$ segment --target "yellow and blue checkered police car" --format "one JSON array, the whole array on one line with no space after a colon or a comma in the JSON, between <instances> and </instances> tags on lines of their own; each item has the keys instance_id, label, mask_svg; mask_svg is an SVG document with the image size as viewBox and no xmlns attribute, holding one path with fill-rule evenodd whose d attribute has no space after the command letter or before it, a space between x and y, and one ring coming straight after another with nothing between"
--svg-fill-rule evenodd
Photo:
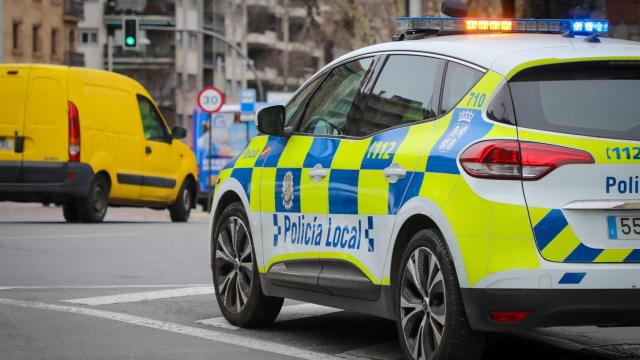
<instances>
[{"instance_id":1,"label":"yellow and blue checkered police car","mask_svg":"<svg viewBox=\"0 0 640 360\"><path fill-rule=\"evenodd\" d=\"M452 18L401 18L401 41L370 46L345 55L321 69L283 106L268 107L257 113L259 134L222 172L214 194L211 224L211 262L218 305L229 323L250 328L271 323L277 317L285 297L395 319L404 356L409 359L479 358L485 333L565 325L640 325L640 117L640 44L607 38L608 22L585 20L495 20Z\"/></svg>"}]
</instances>

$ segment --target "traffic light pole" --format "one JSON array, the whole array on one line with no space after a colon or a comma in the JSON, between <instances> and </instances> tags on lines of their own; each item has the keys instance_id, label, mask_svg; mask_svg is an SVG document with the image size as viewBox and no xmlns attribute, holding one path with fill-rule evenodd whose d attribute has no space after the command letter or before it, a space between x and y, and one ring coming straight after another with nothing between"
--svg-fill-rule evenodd
<instances>
[{"instance_id":1,"label":"traffic light pole","mask_svg":"<svg viewBox=\"0 0 640 360\"><path fill-rule=\"evenodd\" d=\"M191 32L195 33L199 33L213 37L225 43L241 57L250 68L255 77L256 81L259 100L265 101L262 83L253 60L248 57L237 44L218 33L214 31L203 29L198 30L186 29L179 29L174 27L160 26L142 26L140 27L146 30L171 31L176 32L181 32L183 35Z\"/></svg>"}]
</instances>

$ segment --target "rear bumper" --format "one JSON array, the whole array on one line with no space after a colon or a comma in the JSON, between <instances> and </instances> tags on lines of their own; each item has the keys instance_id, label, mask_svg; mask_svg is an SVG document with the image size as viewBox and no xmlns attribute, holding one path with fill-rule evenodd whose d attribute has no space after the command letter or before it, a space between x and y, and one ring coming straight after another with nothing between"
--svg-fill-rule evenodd
<instances>
[{"instance_id":1,"label":"rear bumper","mask_svg":"<svg viewBox=\"0 0 640 360\"><path fill-rule=\"evenodd\" d=\"M640 325L640 289L461 289L466 312L471 326L474 330L485 331L500 331L519 330L543 327L566 326L599 325L623 326L628 325ZM492 320L488 313L493 311L527 311L531 313L521 322L516 324L499 323Z\"/></svg>"},{"instance_id":2,"label":"rear bumper","mask_svg":"<svg viewBox=\"0 0 640 360\"><path fill-rule=\"evenodd\" d=\"M94 174L92 169L88 164L80 163L56 163L34 162L24 162L20 171L20 181L0 181L0 201L35 202L65 202L71 198L88 197L89 190ZM1 172L3 166L0 166Z\"/></svg>"}]
</instances>

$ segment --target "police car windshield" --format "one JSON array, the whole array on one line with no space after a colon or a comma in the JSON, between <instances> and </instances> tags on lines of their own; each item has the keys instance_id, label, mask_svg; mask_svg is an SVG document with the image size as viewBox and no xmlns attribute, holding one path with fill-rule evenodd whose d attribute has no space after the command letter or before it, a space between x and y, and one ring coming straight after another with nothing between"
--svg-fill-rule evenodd
<instances>
[{"instance_id":1,"label":"police car windshield","mask_svg":"<svg viewBox=\"0 0 640 360\"><path fill-rule=\"evenodd\" d=\"M637 97L640 92L640 62L630 61L601 61L597 62L571 63L541 66L528 69L516 75L509 84L513 99L518 126L542 130L580 135L633 140L640 140L640 102Z\"/></svg>"}]
</instances>

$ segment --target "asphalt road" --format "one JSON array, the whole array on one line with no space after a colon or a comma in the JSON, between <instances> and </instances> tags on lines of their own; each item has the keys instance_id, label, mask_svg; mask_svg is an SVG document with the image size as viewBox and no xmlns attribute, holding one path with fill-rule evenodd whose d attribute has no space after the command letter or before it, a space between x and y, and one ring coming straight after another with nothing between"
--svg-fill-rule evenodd
<instances>
[{"instance_id":1,"label":"asphalt road","mask_svg":"<svg viewBox=\"0 0 640 360\"><path fill-rule=\"evenodd\" d=\"M272 327L255 330L235 329L222 319L212 292L208 255L208 214L196 213L188 224L171 224L167 212L139 209L110 209L104 224L65 224L59 208L0 202L0 359L294 359L400 359L394 323L383 319L299 302L287 301L279 318ZM534 333L493 336L484 354L483 359L640 359L640 328L606 328L585 327L540 330Z\"/></svg>"}]
</instances>

